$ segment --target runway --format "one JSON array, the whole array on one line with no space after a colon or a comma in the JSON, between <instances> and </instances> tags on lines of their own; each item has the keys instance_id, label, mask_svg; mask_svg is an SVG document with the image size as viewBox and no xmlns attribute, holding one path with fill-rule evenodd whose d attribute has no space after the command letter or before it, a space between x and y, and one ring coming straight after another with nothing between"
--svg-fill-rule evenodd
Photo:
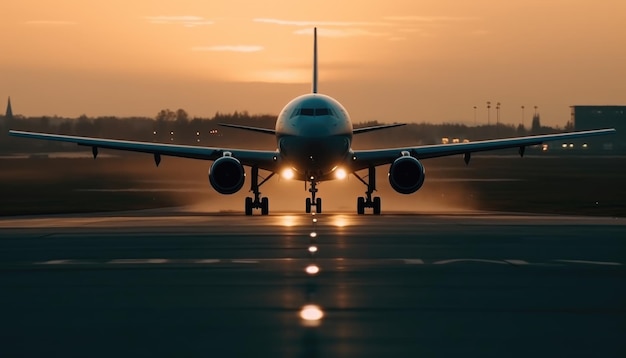
<instances>
[{"instance_id":1,"label":"runway","mask_svg":"<svg viewBox=\"0 0 626 358\"><path fill-rule=\"evenodd\" d=\"M378 216L335 213L315 215L293 214L248 217L233 213L199 213L167 209L120 213L0 218L0 357L61 356L69 357L152 356L271 356L275 357L486 356L587 356L626 357L626 219L602 218L487 213L415 214L397 213ZM303 307L313 305L320 309L305 318L301 316ZM320 272L305 271L312 266Z\"/></svg>"}]
</instances>

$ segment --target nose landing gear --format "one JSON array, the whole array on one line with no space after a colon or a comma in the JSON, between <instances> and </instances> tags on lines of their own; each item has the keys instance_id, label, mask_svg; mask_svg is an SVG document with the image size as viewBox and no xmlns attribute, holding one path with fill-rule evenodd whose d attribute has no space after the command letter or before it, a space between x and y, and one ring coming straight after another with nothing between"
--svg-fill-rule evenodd
<instances>
[{"instance_id":1,"label":"nose landing gear","mask_svg":"<svg viewBox=\"0 0 626 358\"><path fill-rule=\"evenodd\" d=\"M316 194L318 190L316 187L317 183L314 176L310 176L310 186L309 191L311 194L311 198L307 198L306 200L305 209L306 213L311 213L312 206L316 207L315 208L316 213L321 213L322 211L322 203L321 198L316 198Z\"/></svg>"}]
</instances>

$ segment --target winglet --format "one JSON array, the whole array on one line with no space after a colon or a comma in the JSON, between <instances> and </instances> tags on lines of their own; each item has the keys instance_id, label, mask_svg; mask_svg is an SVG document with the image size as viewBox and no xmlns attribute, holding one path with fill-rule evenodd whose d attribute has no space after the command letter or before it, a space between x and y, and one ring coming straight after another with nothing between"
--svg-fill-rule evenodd
<instances>
[{"instance_id":1,"label":"winglet","mask_svg":"<svg viewBox=\"0 0 626 358\"><path fill-rule=\"evenodd\" d=\"M318 74L317 47L317 28L314 28L314 50L313 57L314 55L313 64L313 76L312 89L312 93L317 93Z\"/></svg>"}]
</instances>

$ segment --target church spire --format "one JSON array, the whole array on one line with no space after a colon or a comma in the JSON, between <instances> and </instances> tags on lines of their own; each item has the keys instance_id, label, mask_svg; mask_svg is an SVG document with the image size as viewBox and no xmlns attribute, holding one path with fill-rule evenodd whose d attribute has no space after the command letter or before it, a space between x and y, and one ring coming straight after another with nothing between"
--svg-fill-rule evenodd
<instances>
[{"instance_id":1,"label":"church spire","mask_svg":"<svg viewBox=\"0 0 626 358\"><path fill-rule=\"evenodd\" d=\"M10 97L9 95L6 111L5 118L9 119L13 118L13 115L11 103Z\"/></svg>"}]
</instances>

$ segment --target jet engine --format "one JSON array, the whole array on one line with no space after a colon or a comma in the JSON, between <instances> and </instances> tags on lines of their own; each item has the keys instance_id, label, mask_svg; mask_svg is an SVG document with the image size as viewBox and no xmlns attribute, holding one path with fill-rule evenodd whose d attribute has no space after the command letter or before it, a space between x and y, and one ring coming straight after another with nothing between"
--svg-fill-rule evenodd
<instances>
[{"instance_id":1,"label":"jet engine","mask_svg":"<svg viewBox=\"0 0 626 358\"><path fill-rule=\"evenodd\" d=\"M213 188L220 194L231 194L235 193L241 189L245 180L245 172L243 167L239 161L235 158L230 156L224 156L214 161L209 170L209 181Z\"/></svg>"},{"instance_id":2,"label":"jet engine","mask_svg":"<svg viewBox=\"0 0 626 358\"><path fill-rule=\"evenodd\" d=\"M396 191L403 194L410 194L415 192L423 185L425 177L425 171L423 165L414 157L406 155L395 160L390 167L388 177L391 187Z\"/></svg>"}]
</instances>

